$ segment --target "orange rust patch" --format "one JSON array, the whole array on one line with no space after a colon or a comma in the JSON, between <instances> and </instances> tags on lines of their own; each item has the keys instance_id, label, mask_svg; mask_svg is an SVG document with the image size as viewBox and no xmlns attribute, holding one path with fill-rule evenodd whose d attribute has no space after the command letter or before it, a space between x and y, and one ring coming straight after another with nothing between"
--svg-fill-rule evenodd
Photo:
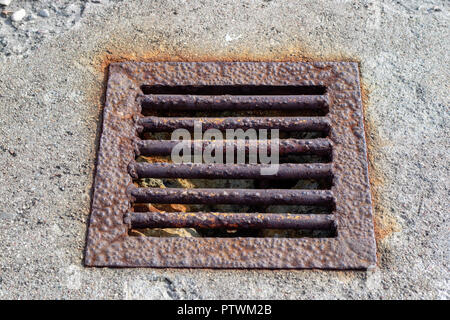
<instances>
[{"instance_id":1,"label":"orange rust patch","mask_svg":"<svg viewBox=\"0 0 450 320\"><path fill-rule=\"evenodd\" d=\"M375 218L374 224L375 230L375 234L377 242L381 241L388 236L396 232L400 232L401 228L396 220L397 219L390 215L385 212L381 215L376 215Z\"/></svg>"}]
</instances>

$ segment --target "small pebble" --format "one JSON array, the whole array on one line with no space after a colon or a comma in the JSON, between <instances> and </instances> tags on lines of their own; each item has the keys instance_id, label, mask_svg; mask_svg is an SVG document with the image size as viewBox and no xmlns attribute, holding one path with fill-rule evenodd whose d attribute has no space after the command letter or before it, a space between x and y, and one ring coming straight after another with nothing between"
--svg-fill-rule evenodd
<instances>
[{"instance_id":1,"label":"small pebble","mask_svg":"<svg viewBox=\"0 0 450 320\"><path fill-rule=\"evenodd\" d=\"M43 9L39 11L38 15L42 17L49 17L49 15L50 15L48 10L44 9Z\"/></svg>"},{"instance_id":2,"label":"small pebble","mask_svg":"<svg viewBox=\"0 0 450 320\"><path fill-rule=\"evenodd\" d=\"M26 15L26 11L24 9L20 9L20 10L14 12L11 16L11 20L17 22L22 20Z\"/></svg>"},{"instance_id":3,"label":"small pebble","mask_svg":"<svg viewBox=\"0 0 450 320\"><path fill-rule=\"evenodd\" d=\"M7 6L11 3L12 0L0 0L0 5Z\"/></svg>"}]
</instances>

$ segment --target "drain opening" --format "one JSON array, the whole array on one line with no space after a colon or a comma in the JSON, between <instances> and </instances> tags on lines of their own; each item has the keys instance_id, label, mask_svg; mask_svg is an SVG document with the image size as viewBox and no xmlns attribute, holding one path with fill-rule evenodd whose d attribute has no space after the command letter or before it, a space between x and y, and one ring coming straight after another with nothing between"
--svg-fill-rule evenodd
<instances>
[{"instance_id":1,"label":"drain opening","mask_svg":"<svg viewBox=\"0 0 450 320\"><path fill-rule=\"evenodd\" d=\"M328 112L329 103L324 86L156 86L142 85L143 96L138 99L142 112L140 123L143 127L135 162L128 168L134 179L135 186L132 197L151 203L135 203L127 217L131 236L174 237L336 237L336 229L333 221L329 216L318 218L314 214L332 214L332 200L324 201L307 199L311 190L330 190L332 183L331 164L319 165L331 161L332 147L328 137L330 124L323 118ZM258 151L263 141L246 140L241 148L245 149L244 164L238 162L238 157L234 158L233 164L194 164L193 152L196 141L186 141L190 164L171 164L170 154L179 141L170 141L173 130L181 129L194 130L194 121L200 121L205 129L216 129L223 133L228 129L252 130L257 129L281 129L279 155L280 167L276 176L265 178L260 175L261 160L258 156ZM200 144L203 152L208 147L219 145L218 150L223 153L232 149L236 155L239 147L237 140L202 140ZM271 207L277 204L274 195L279 196L284 194L289 197L305 197L306 205L301 203L278 205L278 213L271 213ZM183 199L183 204L172 205L166 202L179 199L180 195L171 193L186 193L197 189L197 193ZM262 204L257 201L249 205L244 205L262 192L274 199ZM250 164L252 152L257 164ZM232 197L227 197L227 191L234 193ZM250 149L256 143L257 149ZM245 194L249 197L238 198Z\"/></svg>"}]
</instances>

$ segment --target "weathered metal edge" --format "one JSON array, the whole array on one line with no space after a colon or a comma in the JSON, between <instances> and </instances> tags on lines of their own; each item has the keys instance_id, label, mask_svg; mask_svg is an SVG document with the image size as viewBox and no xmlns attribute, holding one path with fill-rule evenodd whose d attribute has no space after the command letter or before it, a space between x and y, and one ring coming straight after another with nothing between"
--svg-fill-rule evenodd
<instances>
[{"instance_id":1,"label":"weathered metal edge","mask_svg":"<svg viewBox=\"0 0 450 320\"><path fill-rule=\"evenodd\" d=\"M159 267L255 268L314 268L337 269L364 269L374 266L376 260L367 166L365 161L360 162L366 155L357 64L344 62L332 63L130 63L111 64L104 120L103 132L110 130L115 133L116 141L122 141L122 148L114 147L110 138L101 137L93 203L86 250L85 264L91 266L136 267L140 266ZM141 83L174 84L187 83L185 72L196 75L199 84L237 83L270 84L294 83L309 85L328 85L333 102L338 108L332 108L330 116L335 123L349 124L343 127L354 131L349 142L355 149L347 152L340 162L339 150L335 150L335 166L340 178L345 180L347 168L353 173L352 189L360 192L348 194L337 184L332 191L344 196L337 204L336 213L340 228L338 237L334 239L290 239L252 238L219 239L215 238L189 239L146 238L128 237L123 221L124 209L130 206L125 189L131 180L127 175L125 164L134 151L123 144L135 138L133 119L139 112L135 99ZM345 213L346 203L360 203L359 215L355 216L353 211ZM332 139L341 147L345 144L337 132L332 132ZM113 181L103 168L113 168ZM335 77L342 80L335 82L329 80ZM114 189L114 182L119 182L118 188ZM180 250L187 245L190 250ZM108 156L113 155L119 159L115 160ZM278 77L272 78L275 70ZM357 161L348 161L349 156ZM117 203L116 210L111 208ZM348 164L354 162L353 168Z\"/></svg>"}]
</instances>

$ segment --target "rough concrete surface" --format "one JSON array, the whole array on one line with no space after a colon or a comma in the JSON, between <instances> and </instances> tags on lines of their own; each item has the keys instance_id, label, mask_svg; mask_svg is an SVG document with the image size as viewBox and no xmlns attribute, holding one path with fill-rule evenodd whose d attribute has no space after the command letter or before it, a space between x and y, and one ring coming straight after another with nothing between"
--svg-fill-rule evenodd
<instances>
[{"instance_id":1,"label":"rough concrete surface","mask_svg":"<svg viewBox=\"0 0 450 320\"><path fill-rule=\"evenodd\" d=\"M449 120L449 2L428 0L380 1L323 0L295 1L278 0L268 1L105 1L12 1L0 18L0 267L0 299L27 298L139 298L162 299L244 298L265 299L353 298L376 299L449 298ZM359 62L365 91L365 115L371 165L372 188L375 200L375 218L379 259L377 269L367 272L303 271L84 268L82 262L99 130L106 67L108 62L131 59L143 61L190 60L350 60ZM27 13L22 21L12 22L9 14L23 7Z\"/></svg>"}]
</instances>

